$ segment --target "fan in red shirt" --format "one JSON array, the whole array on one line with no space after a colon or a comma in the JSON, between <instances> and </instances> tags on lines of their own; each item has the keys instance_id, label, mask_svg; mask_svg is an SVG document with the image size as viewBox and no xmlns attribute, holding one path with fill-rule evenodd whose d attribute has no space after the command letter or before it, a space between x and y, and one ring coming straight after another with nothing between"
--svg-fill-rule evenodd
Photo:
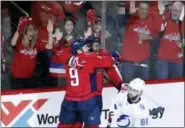
<instances>
[{"instance_id":1,"label":"fan in red shirt","mask_svg":"<svg viewBox=\"0 0 185 128\"><path fill-rule=\"evenodd\" d=\"M37 28L38 38L39 39L47 44L48 38L47 24L49 19L51 19L53 22L55 27L58 27L65 17L65 14L60 2L56 1L33 1L32 4L31 11L31 15L35 24ZM49 64L51 55L50 52L46 51L39 51L38 54L37 59L38 57L38 62L39 62L37 66L40 71L38 72L40 73L39 75L40 77L39 82L43 84L44 86L49 85L49 86L54 84L51 83L54 80L50 80L48 76L49 76Z\"/></svg>"},{"instance_id":2,"label":"fan in red shirt","mask_svg":"<svg viewBox=\"0 0 185 128\"><path fill-rule=\"evenodd\" d=\"M123 75L125 82L129 82L137 76L135 75L138 75L143 79L145 80L149 78L149 68L148 68L150 52L150 45L149 40L151 40L153 35L154 35L153 20L153 19L148 16L149 6L148 2L140 2L139 7L137 14L132 16L130 20L126 29L125 35L123 40L122 55L124 60L123 67ZM140 67L141 66L137 66L133 63L138 63L142 64L147 65L146 68ZM140 74L137 74L137 72L140 72Z\"/></svg>"},{"instance_id":3,"label":"fan in red shirt","mask_svg":"<svg viewBox=\"0 0 185 128\"><path fill-rule=\"evenodd\" d=\"M50 38L52 38L53 24L53 23L50 19L48 22L48 27L47 25L49 35L49 39L48 44L46 44L37 39L37 31L35 26L32 20L32 18L26 17L21 17L18 28L14 35L12 39L11 44L14 49L14 54L12 63L11 68L12 77L11 82L11 87L14 88L25 88L29 86L35 86L30 84L32 81L30 80L33 75L36 64L36 62L37 52L40 51L47 49L51 49L52 47L52 41L50 41Z\"/></svg>"},{"instance_id":4,"label":"fan in red shirt","mask_svg":"<svg viewBox=\"0 0 185 128\"><path fill-rule=\"evenodd\" d=\"M87 127L97 127L100 123L100 112L95 99L96 91L93 91L91 87L90 76L90 74L94 72L94 69L99 68L107 68L112 66L113 65L113 61L109 56L109 58L101 56L97 56L96 54L92 53L88 53L89 49L83 40L77 40L71 43L71 50L75 57L72 57L69 61L69 65L70 65L68 73L68 84L66 88L66 92L63 103L62 102L60 117L60 122L59 127L71 127L77 122L84 122L86 128ZM89 118L93 118L93 120L89 120ZM108 63L102 63L106 61Z\"/></svg>"},{"instance_id":5,"label":"fan in red shirt","mask_svg":"<svg viewBox=\"0 0 185 128\"><path fill-rule=\"evenodd\" d=\"M74 27L75 23L72 18L68 17L66 17L66 18L64 21L64 32L60 32L62 31L58 28L56 28L55 33L56 34L53 34L54 41L53 46L52 52L50 65L49 68L50 74L52 81L52 83L54 86L59 85L66 85L66 71L68 67L67 64L69 58L71 54L70 47L70 43L71 45L72 40L74 40Z\"/></svg>"},{"instance_id":6,"label":"fan in red shirt","mask_svg":"<svg viewBox=\"0 0 185 128\"><path fill-rule=\"evenodd\" d=\"M179 2L174 2L172 5L170 12L171 11L170 19L169 17L166 22L162 24L164 25L162 38L161 38L159 46L158 55L158 60L156 63L156 75L158 79L166 79L171 78L182 77L183 73L183 59L184 57L183 48L185 44L184 41L184 22L183 13L181 17L181 13L185 12L184 11L183 8L183 3ZM181 20L181 21L179 20L180 18Z\"/></svg>"},{"instance_id":7,"label":"fan in red shirt","mask_svg":"<svg viewBox=\"0 0 185 128\"><path fill-rule=\"evenodd\" d=\"M76 23L72 17L66 17L64 20L64 26L63 39L65 42L65 44L63 45L71 47L70 46L71 42L76 38L78 37L78 34L76 34L75 29L75 23Z\"/></svg>"},{"instance_id":8,"label":"fan in red shirt","mask_svg":"<svg viewBox=\"0 0 185 128\"><path fill-rule=\"evenodd\" d=\"M82 1L60 1L61 4L66 13L71 14L69 15L73 15L72 16L75 20L76 22L78 20L79 14L80 9L83 7L84 2Z\"/></svg>"},{"instance_id":9,"label":"fan in red shirt","mask_svg":"<svg viewBox=\"0 0 185 128\"><path fill-rule=\"evenodd\" d=\"M56 23L60 22L65 18L65 14L62 7L58 1L35 1L33 2L32 3L32 11L31 9L32 13L31 14L34 22L38 29L38 37L41 39L46 41L47 43L48 37L47 26L46 28L49 19L51 19L53 22L55 26L56 24Z\"/></svg>"},{"instance_id":10,"label":"fan in red shirt","mask_svg":"<svg viewBox=\"0 0 185 128\"><path fill-rule=\"evenodd\" d=\"M57 28L56 27L55 32L53 35L53 47L51 51L51 57L49 69L51 81L51 85L54 86L62 85L66 85L65 81L66 75L66 73L67 63L71 53L70 52L69 46L64 46L64 40L62 40L63 33L62 32L61 33L59 28Z\"/></svg>"}]
</instances>

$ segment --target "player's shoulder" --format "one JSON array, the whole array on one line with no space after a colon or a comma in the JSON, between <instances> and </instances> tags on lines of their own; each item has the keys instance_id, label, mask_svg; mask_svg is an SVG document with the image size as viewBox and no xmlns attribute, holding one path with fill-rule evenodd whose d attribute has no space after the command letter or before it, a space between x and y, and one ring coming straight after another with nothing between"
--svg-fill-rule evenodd
<instances>
[{"instance_id":1,"label":"player's shoulder","mask_svg":"<svg viewBox=\"0 0 185 128\"><path fill-rule=\"evenodd\" d=\"M88 53L84 53L90 58L92 58L97 56L98 55L94 52L90 52Z\"/></svg>"},{"instance_id":2,"label":"player's shoulder","mask_svg":"<svg viewBox=\"0 0 185 128\"><path fill-rule=\"evenodd\" d=\"M118 102L122 104L126 104L127 102L127 92L121 92L121 91L116 95L115 95L114 99Z\"/></svg>"},{"instance_id":3,"label":"player's shoulder","mask_svg":"<svg viewBox=\"0 0 185 128\"><path fill-rule=\"evenodd\" d=\"M100 55L105 56L110 56L110 55L108 51L104 49L100 49Z\"/></svg>"}]
</instances>

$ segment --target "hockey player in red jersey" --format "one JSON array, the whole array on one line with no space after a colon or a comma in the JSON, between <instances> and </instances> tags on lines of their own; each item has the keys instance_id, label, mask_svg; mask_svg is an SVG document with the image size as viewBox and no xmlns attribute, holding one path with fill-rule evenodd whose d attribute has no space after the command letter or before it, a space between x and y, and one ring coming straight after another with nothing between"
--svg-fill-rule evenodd
<instances>
[{"instance_id":1,"label":"hockey player in red jersey","mask_svg":"<svg viewBox=\"0 0 185 128\"><path fill-rule=\"evenodd\" d=\"M70 65L69 69L67 76L68 84L66 88L66 92L64 100L61 107L60 117L59 119L60 123L59 123L58 127L74 127L75 122L83 122L86 128L87 127L97 127L100 123L100 111L95 99L96 91L93 91L90 80L90 74L94 72L94 69L99 68L107 68L113 66L114 63L112 59L109 57L98 56L94 53L88 53L89 49L83 40L77 40L72 42L71 46L71 50L74 55L69 61L69 65ZM103 63L106 61L108 63Z\"/></svg>"},{"instance_id":2,"label":"hockey player in red jersey","mask_svg":"<svg viewBox=\"0 0 185 128\"><path fill-rule=\"evenodd\" d=\"M104 74L106 73L108 77L109 80L119 91L122 83L122 78L118 69L115 64L111 67L105 68L96 68L94 72L91 75L91 85L94 90L95 92L96 90L96 100L99 107L100 112L101 112L103 107L102 98L102 92L103 82ZM92 36L86 40L86 42L90 48L90 50L91 52L101 56L111 57L108 51L105 50L100 47L100 39ZM106 63L105 61L104 63Z\"/></svg>"}]
</instances>

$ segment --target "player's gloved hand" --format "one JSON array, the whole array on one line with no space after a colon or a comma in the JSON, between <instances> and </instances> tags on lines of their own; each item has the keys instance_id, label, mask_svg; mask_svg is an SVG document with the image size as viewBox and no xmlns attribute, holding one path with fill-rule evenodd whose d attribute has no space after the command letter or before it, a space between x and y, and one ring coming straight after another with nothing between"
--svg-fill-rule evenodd
<instances>
[{"instance_id":1,"label":"player's gloved hand","mask_svg":"<svg viewBox=\"0 0 185 128\"><path fill-rule=\"evenodd\" d=\"M28 22L29 18L30 17L21 17L18 24L18 28L17 29L18 33L20 33L24 31L25 24Z\"/></svg>"},{"instance_id":2,"label":"player's gloved hand","mask_svg":"<svg viewBox=\"0 0 185 128\"><path fill-rule=\"evenodd\" d=\"M120 57L121 56L118 51L113 51L109 54L113 57Z\"/></svg>"},{"instance_id":3,"label":"player's gloved hand","mask_svg":"<svg viewBox=\"0 0 185 128\"><path fill-rule=\"evenodd\" d=\"M118 65L120 62L119 58L121 57L121 56L118 51L112 51L110 54L110 55L113 59L116 65Z\"/></svg>"},{"instance_id":4,"label":"player's gloved hand","mask_svg":"<svg viewBox=\"0 0 185 128\"><path fill-rule=\"evenodd\" d=\"M156 108L154 108L151 110L150 111L150 115L154 117L151 118L155 119L159 116L157 115L160 114L160 117L158 118L162 118L165 108L160 106Z\"/></svg>"}]
</instances>

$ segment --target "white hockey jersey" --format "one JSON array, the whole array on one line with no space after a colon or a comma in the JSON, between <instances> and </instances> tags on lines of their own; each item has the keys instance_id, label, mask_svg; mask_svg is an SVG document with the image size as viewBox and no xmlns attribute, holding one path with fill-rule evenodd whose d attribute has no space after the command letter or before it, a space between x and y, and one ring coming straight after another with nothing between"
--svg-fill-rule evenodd
<instances>
[{"instance_id":1,"label":"white hockey jersey","mask_svg":"<svg viewBox=\"0 0 185 128\"><path fill-rule=\"evenodd\" d=\"M127 99L127 92L125 92L123 93L122 91L116 95L112 100L112 104L110 110L111 112L112 110L114 114L113 115L111 118L112 119L111 124L108 120L109 123L107 124L111 127L147 127L149 123L149 109L147 105L143 99L142 98L136 103L129 103Z\"/></svg>"}]
</instances>

